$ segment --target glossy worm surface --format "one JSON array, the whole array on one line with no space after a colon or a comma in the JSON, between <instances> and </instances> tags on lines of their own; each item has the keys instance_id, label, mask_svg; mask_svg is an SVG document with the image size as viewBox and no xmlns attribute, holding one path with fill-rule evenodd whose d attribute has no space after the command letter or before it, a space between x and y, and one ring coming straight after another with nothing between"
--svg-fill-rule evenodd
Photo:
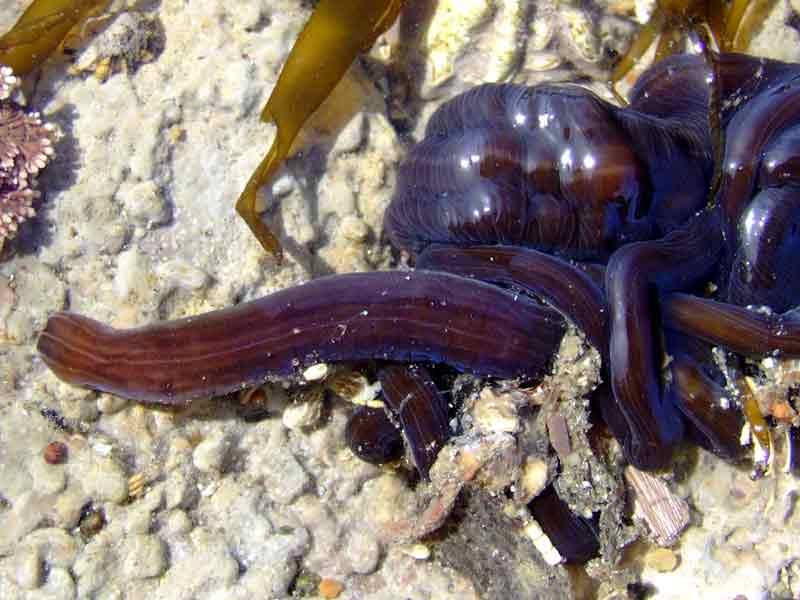
<instances>
[{"instance_id":1,"label":"glossy worm surface","mask_svg":"<svg viewBox=\"0 0 800 600\"><path fill-rule=\"evenodd\" d=\"M379 377L386 405L400 424L408 443L415 467L423 478L428 479L429 471L442 447L448 440L451 434L447 409L447 404L427 370L417 365L391 365L380 370Z\"/></svg>"},{"instance_id":2,"label":"glossy worm surface","mask_svg":"<svg viewBox=\"0 0 800 600\"><path fill-rule=\"evenodd\" d=\"M248 303L194 317L127 330L116 330L91 319L68 313L53 314L39 339L38 350L49 367L63 380L145 402L179 404L195 397L218 395L262 382L271 377L297 375L302 368L320 362L379 358L387 360L444 362L476 374L499 377L536 377L545 370L563 333L563 321L556 313L524 297L516 296L490 285L442 273L420 271L349 274L321 278Z\"/></svg>"},{"instance_id":3,"label":"glossy worm surface","mask_svg":"<svg viewBox=\"0 0 800 600\"><path fill-rule=\"evenodd\" d=\"M800 248L800 72L796 65L725 53L715 57L677 56L663 61L641 75L625 108L614 106L575 86L483 85L442 105L429 120L425 136L400 167L396 192L385 216L385 230L396 246L413 253L419 268L453 272L381 273L331 276L226 311L127 331L115 331L81 316L54 314L38 344L47 363L64 379L144 401L178 403L195 396L220 394L276 376L292 375L313 362L375 358L403 362L439 362L480 375L535 378L547 368L564 326L559 313L579 326L602 356L611 391L601 410L632 464L645 469L668 465L673 447L686 435L724 455L734 454L722 428L710 427L723 380L709 363L707 343L720 344L739 354L798 353L796 307L800 293L800 270L795 268ZM415 454L415 439L436 439L436 404L418 402L413 417L429 421L403 427ZM675 355L671 387L664 386L664 355ZM693 297L710 282L717 290L713 298ZM377 436L374 443L392 446L391 437ZM528 298L530 293L553 307L555 312ZM773 312L749 310L746 305L765 305ZM724 162L716 166L712 158L720 147Z\"/></svg>"},{"instance_id":4,"label":"glossy worm surface","mask_svg":"<svg viewBox=\"0 0 800 600\"><path fill-rule=\"evenodd\" d=\"M720 288L716 304L705 304L696 316L688 313L677 300L664 312L671 327L746 354L798 351L791 341L794 317L789 314L770 318L733 305L765 305L782 312L798 304L800 280L791 258L800 255L800 217L797 182L800 175L800 138L797 106L798 66L728 53L714 57L714 65L699 56L674 56L645 72L634 87L629 107L615 108L587 91L567 86L482 85L440 108L429 121L424 139L410 154L400 171L398 190L386 216L386 228L395 244L419 254L417 264L524 290L539 296L579 326L603 356L616 405L604 409L631 462L642 468L663 467L684 431L730 457L729 446L702 421L720 397L711 384L702 386L693 362L676 374L677 390L663 391L662 356L667 351L659 331L660 296L676 291L691 291L714 280ZM712 158L722 136L712 126L725 128L719 193L708 202L715 171ZM604 282L598 282L577 260L607 263ZM689 403L682 385L704 392L700 401ZM743 315L728 332L722 331L735 312ZM675 353L685 345L673 334Z\"/></svg>"}]
</instances>

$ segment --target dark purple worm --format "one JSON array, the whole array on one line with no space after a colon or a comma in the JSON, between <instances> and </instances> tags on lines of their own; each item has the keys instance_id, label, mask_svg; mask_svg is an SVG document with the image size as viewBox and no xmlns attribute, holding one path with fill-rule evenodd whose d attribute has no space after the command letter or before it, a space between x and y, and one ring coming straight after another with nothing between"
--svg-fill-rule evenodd
<instances>
[{"instance_id":1,"label":"dark purple worm","mask_svg":"<svg viewBox=\"0 0 800 600\"><path fill-rule=\"evenodd\" d=\"M60 379L143 402L179 405L193 398L220 395L277 377L294 376L310 364L346 360L384 359L401 362L429 361L446 363L458 369L483 376L535 378L543 373L559 345L565 327L559 314L526 298L477 281L443 273L394 271L335 275L322 278L241 305L197 316L119 331L91 319L66 312L52 315L39 339L38 350L46 363Z\"/></svg>"},{"instance_id":2,"label":"dark purple worm","mask_svg":"<svg viewBox=\"0 0 800 600\"><path fill-rule=\"evenodd\" d=\"M463 248L448 246L429 246L417 259L416 264L419 268L444 271L492 283L519 288L535 295L560 311L584 333L591 344L602 354L606 355L608 332L606 301L602 290L589 275L571 261L530 248L515 246L474 246Z\"/></svg>"},{"instance_id":3,"label":"dark purple worm","mask_svg":"<svg viewBox=\"0 0 800 600\"><path fill-rule=\"evenodd\" d=\"M697 443L725 459L731 461L740 460L746 448L741 444L740 435L744 421L741 411L725 399L728 395L723 388L702 371L701 364L686 356L678 355L670 367L672 378L673 401L691 425L688 432Z\"/></svg>"},{"instance_id":4,"label":"dark purple worm","mask_svg":"<svg viewBox=\"0 0 800 600\"><path fill-rule=\"evenodd\" d=\"M585 519L573 513L569 507L557 494L554 488L550 485L531 501L528 507L537 522L567 563L584 563L598 554L599 548L596 520Z\"/></svg>"},{"instance_id":5,"label":"dark purple worm","mask_svg":"<svg viewBox=\"0 0 800 600\"><path fill-rule=\"evenodd\" d=\"M429 472L440 450L447 442L451 435L447 410L447 403L436 387L428 371L419 365L390 365L380 370L379 377L386 404L398 420L411 452L413 461L422 478L429 479Z\"/></svg>"},{"instance_id":6,"label":"dark purple worm","mask_svg":"<svg viewBox=\"0 0 800 600\"><path fill-rule=\"evenodd\" d=\"M722 250L722 239L717 211L710 211L696 216L684 229L677 230L660 239L628 244L613 254L606 270L606 291L610 313L609 364L612 390L632 432L626 450L638 468L660 468L669 460L671 447L681 440L683 428L679 413L671 400L662 394L660 379L661 358L659 339L651 316L658 306L656 294L689 288L705 280L717 263Z\"/></svg>"},{"instance_id":7,"label":"dark purple worm","mask_svg":"<svg viewBox=\"0 0 800 600\"><path fill-rule=\"evenodd\" d=\"M784 313L760 312L744 307L692 296L681 293L674 293L666 296L662 304L662 316L665 327L675 331L701 339L712 344L719 345L739 354L755 357L778 353L785 357L800 357L800 310L794 309Z\"/></svg>"}]
</instances>

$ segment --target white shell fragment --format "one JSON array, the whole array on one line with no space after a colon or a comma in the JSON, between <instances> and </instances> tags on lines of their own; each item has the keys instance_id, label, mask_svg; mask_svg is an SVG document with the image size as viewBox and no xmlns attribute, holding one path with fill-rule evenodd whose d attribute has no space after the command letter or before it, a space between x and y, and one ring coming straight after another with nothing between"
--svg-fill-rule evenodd
<instances>
[{"instance_id":1,"label":"white shell fragment","mask_svg":"<svg viewBox=\"0 0 800 600\"><path fill-rule=\"evenodd\" d=\"M509 393L498 393L488 387L481 390L479 398L475 403L472 409L473 416L476 427L487 432L496 432L515 433L521 428L518 413L518 403L514 401L513 395Z\"/></svg>"},{"instance_id":2,"label":"white shell fragment","mask_svg":"<svg viewBox=\"0 0 800 600\"><path fill-rule=\"evenodd\" d=\"M430 548L424 544L420 543L403 545L400 549L402 553L416 560L426 560L430 558L431 554Z\"/></svg>"},{"instance_id":3,"label":"white shell fragment","mask_svg":"<svg viewBox=\"0 0 800 600\"><path fill-rule=\"evenodd\" d=\"M298 394L295 400L288 405L283 411L282 420L283 424L287 429L296 430L311 428L317 425L320 421L322 416L324 404L324 392L322 388L317 385Z\"/></svg>"},{"instance_id":4,"label":"white shell fragment","mask_svg":"<svg viewBox=\"0 0 800 600\"><path fill-rule=\"evenodd\" d=\"M302 374L304 379L309 382L319 381L323 379L328 375L329 369L328 365L325 363L318 363L305 369Z\"/></svg>"},{"instance_id":5,"label":"white shell fragment","mask_svg":"<svg viewBox=\"0 0 800 600\"><path fill-rule=\"evenodd\" d=\"M378 397L382 388L379 381L370 384L366 377L360 373L353 371L343 371L335 374L324 382L327 388L345 400L356 405L367 406L374 408L383 408L383 403Z\"/></svg>"},{"instance_id":6,"label":"white shell fragment","mask_svg":"<svg viewBox=\"0 0 800 600\"><path fill-rule=\"evenodd\" d=\"M516 498L518 502L527 504L529 502L545 489L548 481L548 470L547 463L540 458L529 457L524 460L521 471L521 476L517 484L517 491Z\"/></svg>"},{"instance_id":7,"label":"white shell fragment","mask_svg":"<svg viewBox=\"0 0 800 600\"><path fill-rule=\"evenodd\" d=\"M551 566L559 565L564 559L535 519L531 518L523 528L523 534L529 538L546 563Z\"/></svg>"},{"instance_id":8,"label":"white shell fragment","mask_svg":"<svg viewBox=\"0 0 800 600\"><path fill-rule=\"evenodd\" d=\"M670 546L674 544L683 530L690 524L690 518L689 507L685 500L674 494L666 483L658 477L642 471L630 465L625 468L624 473L626 481L632 488L634 501L634 516L643 520L648 526L656 543L661 546Z\"/></svg>"}]
</instances>

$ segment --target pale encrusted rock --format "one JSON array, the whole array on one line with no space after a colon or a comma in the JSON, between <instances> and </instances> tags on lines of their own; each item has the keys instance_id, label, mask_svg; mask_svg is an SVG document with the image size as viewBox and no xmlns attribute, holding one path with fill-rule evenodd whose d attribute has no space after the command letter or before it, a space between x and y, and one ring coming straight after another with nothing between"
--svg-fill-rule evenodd
<instances>
[{"instance_id":1,"label":"pale encrusted rock","mask_svg":"<svg viewBox=\"0 0 800 600\"><path fill-rule=\"evenodd\" d=\"M117 193L117 198L122 204L129 217L145 227L153 227L166 223L170 217L169 207L161 191L155 181L149 180L144 182L126 183Z\"/></svg>"},{"instance_id":2,"label":"pale encrusted rock","mask_svg":"<svg viewBox=\"0 0 800 600\"><path fill-rule=\"evenodd\" d=\"M39 587L42 581L43 567L41 557L37 548L33 547L21 548L17 553L15 553L9 566L9 575L17 585L28 590L32 590Z\"/></svg>"},{"instance_id":3,"label":"pale encrusted rock","mask_svg":"<svg viewBox=\"0 0 800 600\"><path fill-rule=\"evenodd\" d=\"M167 568L167 561L163 542L156 535L139 534L128 537L127 541L128 549L123 561L123 575L135 579L142 579L160 576Z\"/></svg>"},{"instance_id":4,"label":"pale encrusted rock","mask_svg":"<svg viewBox=\"0 0 800 600\"><path fill-rule=\"evenodd\" d=\"M177 536L178 535L184 535L190 532L193 526L192 522L185 511L178 509L168 512L163 520L164 526L164 531L169 535Z\"/></svg>"},{"instance_id":5,"label":"pale encrusted rock","mask_svg":"<svg viewBox=\"0 0 800 600\"><path fill-rule=\"evenodd\" d=\"M58 528L43 528L35 531L26 536L20 544L21 548L35 548L39 556L51 567L56 566L66 568L70 568L77 556L79 551L78 541L66 531Z\"/></svg>"},{"instance_id":6,"label":"pale encrusted rock","mask_svg":"<svg viewBox=\"0 0 800 600\"><path fill-rule=\"evenodd\" d=\"M193 454L193 460L194 464L200 471L208 473L221 470L227 453L230 447L229 441L223 431L214 431L197 446Z\"/></svg>"},{"instance_id":7,"label":"pale encrusted rock","mask_svg":"<svg viewBox=\"0 0 800 600\"><path fill-rule=\"evenodd\" d=\"M283 504L290 504L310 486L311 480L301 464L291 451L286 442L286 433L280 422L264 422L247 434L243 440L242 446L250 448L246 459L246 470L254 479L262 481L267 495L276 502Z\"/></svg>"}]
</instances>

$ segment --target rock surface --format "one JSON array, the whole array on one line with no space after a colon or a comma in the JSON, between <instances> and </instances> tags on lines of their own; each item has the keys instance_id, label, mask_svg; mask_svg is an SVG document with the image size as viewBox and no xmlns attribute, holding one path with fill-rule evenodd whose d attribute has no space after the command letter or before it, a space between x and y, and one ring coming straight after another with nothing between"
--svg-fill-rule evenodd
<instances>
[{"instance_id":1,"label":"rock surface","mask_svg":"<svg viewBox=\"0 0 800 600\"><path fill-rule=\"evenodd\" d=\"M116 1L108 24L93 24L99 35L79 40L74 62L59 56L23 85L29 103L64 133L55 146L56 158L39 177L43 195L35 221L26 223L0 263L0 597L8 600L43 598L283 598L300 589L308 573L344 583L339 598L475 598L498 589L490 577L476 581L470 566L492 564L473 555L452 556L458 545L435 546L429 558L419 558L374 526L411 511L414 496L402 476L358 461L343 444L348 406L333 402L317 426L315 418L287 428L279 410L266 410L266 419L243 419L235 400L201 401L181 412L155 410L62 384L44 368L33 347L50 311L67 308L122 327L195 314L254 298L323 274L389 267L392 256L381 240L382 219L404 146L391 121L399 117L381 91L390 77L372 63L384 57L396 30L379 40L369 60L357 62L335 94L330 122L311 125L271 191L276 203L267 210L286 252L280 266L266 255L233 210L233 202L271 142L275 129L257 119L296 35L309 15L310 3L298 0ZM679 471L678 489L692 505L694 522L674 550L676 561L643 560L635 570L643 583L656 589L655 598L764 598L800 555L797 481L783 476L751 483L746 473L694 450ZM606 49L621 46L634 27L620 1L604 3L537 2L534 12L523 0L441 3L425 41L435 60L420 71L423 102L412 128L417 132L438 102L483 77L536 81L603 72ZM789 7L781 3L753 44L761 51L789 60L800 60L797 31L783 25ZM55 440L68 446L67 461L53 466L42 460L42 448ZM0 5L0 31L11 25L28 1L14 0ZM286 405L284 390L266 390L269 402ZM487 68L481 58L493 44L502 50ZM483 539L472 523L459 540ZM504 571L531 573L533 560ZM502 549L509 557L520 551L526 540ZM567 584L552 597L571 597ZM522 581L507 589L531 589ZM551 577L566 582L562 568Z\"/></svg>"}]
</instances>

